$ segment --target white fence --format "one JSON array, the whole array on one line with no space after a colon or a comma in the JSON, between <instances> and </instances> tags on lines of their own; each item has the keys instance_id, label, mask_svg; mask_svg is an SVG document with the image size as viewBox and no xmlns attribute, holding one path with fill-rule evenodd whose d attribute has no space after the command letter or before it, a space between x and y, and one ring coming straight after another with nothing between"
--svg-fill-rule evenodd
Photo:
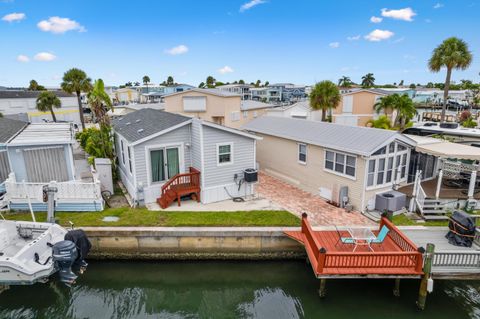
<instances>
[{"instance_id":1,"label":"white fence","mask_svg":"<svg viewBox=\"0 0 480 319\"><path fill-rule=\"evenodd\" d=\"M69 201L81 200L79 201L93 201L102 199L101 192L101 184L97 179L93 183L89 183L77 181L40 183L17 182L14 174L12 172L5 182L6 194L6 199L9 201L22 200L30 199L29 200L42 202L43 196L43 187L47 185L58 188L58 191L55 195L55 199L58 201L64 200Z\"/></svg>"}]
</instances>

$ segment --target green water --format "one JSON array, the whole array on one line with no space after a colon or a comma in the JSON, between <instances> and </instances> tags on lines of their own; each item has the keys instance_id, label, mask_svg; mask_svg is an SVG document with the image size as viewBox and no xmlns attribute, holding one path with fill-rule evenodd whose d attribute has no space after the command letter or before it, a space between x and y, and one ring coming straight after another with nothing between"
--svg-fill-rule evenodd
<instances>
[{"instance_id":1,"label":"green water","mask_svg":"<svg viewBox=\"0 0 480 319\"><path fill-rule=\"evenodd\" d=\"M213 318L333 318L384 319L410 318L432 319L446 318L451 319L480 318L480 282L465 282L435 281L435 292L428 297L426 311L416 311L415 303L419 280L403 280L401 288L401 298L392 296L393 280L332 280L327 283L327 299L318 299L318 281L314 279L310 268L302 261L286 261L282 262L164 262L158 263L136 262L93 262L74 288L69 289L55 282L22 287L13 287L0 295L0 318Z\"/></svg>"}]
</instances>

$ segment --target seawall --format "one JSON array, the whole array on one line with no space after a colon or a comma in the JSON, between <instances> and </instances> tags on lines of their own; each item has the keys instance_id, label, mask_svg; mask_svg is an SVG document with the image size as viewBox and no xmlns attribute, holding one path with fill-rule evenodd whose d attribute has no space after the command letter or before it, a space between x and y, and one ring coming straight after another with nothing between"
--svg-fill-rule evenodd
<instances>
[{"instance_id":1,"label":"seawall","mask_svg":"<svg viewBox=\"0 0 480 319\"><path fill-rule=\"evenodd\" d=\"M133 259L170 260L181 259L185 260L192 259L236 259L257 260L305 258L306 254L303 246L282 233L286 230L296 230L300 228L276 227L83 227L92 244L92 250L88 259Z\"/></svg>"}]
</instances>

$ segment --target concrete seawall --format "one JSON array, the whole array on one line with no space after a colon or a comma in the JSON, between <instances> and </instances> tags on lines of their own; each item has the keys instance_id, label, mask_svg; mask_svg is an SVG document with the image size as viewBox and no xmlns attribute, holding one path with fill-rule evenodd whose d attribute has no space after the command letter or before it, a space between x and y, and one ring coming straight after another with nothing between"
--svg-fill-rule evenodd
<instances>
[{"instance_id":1,"label":"concrete seawall","mask_svg":"<svg viewBox=\"0 0 480 319\"><path fill-rule=\"evenodd\" d=\"M89 259L172 259L271 259L304 258L306 254L302 245L284 235L283 230L298 230L298 228L278 227L163 227L83 227L93 246Z\"/></svg>"}]
</instances>

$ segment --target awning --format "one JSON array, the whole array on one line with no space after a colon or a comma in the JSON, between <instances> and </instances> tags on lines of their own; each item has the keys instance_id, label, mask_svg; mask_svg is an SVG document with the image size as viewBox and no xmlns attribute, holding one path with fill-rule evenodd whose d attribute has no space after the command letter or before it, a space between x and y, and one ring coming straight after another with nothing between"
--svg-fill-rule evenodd
<instances>
[{"instance_id":1,"label":"awning","mask_svg":"<svg viewBox=\"0 0 480 319\"><path fill-rule=\"evenodd\" d=\"M480 148L467 145L449 142L444 141L442 142L431 143L421 144L417 144L416 149L417 152L425 153L431 155L442 158L453 158L467 160L480 160Z\"/></svg>"}]
</instances>

